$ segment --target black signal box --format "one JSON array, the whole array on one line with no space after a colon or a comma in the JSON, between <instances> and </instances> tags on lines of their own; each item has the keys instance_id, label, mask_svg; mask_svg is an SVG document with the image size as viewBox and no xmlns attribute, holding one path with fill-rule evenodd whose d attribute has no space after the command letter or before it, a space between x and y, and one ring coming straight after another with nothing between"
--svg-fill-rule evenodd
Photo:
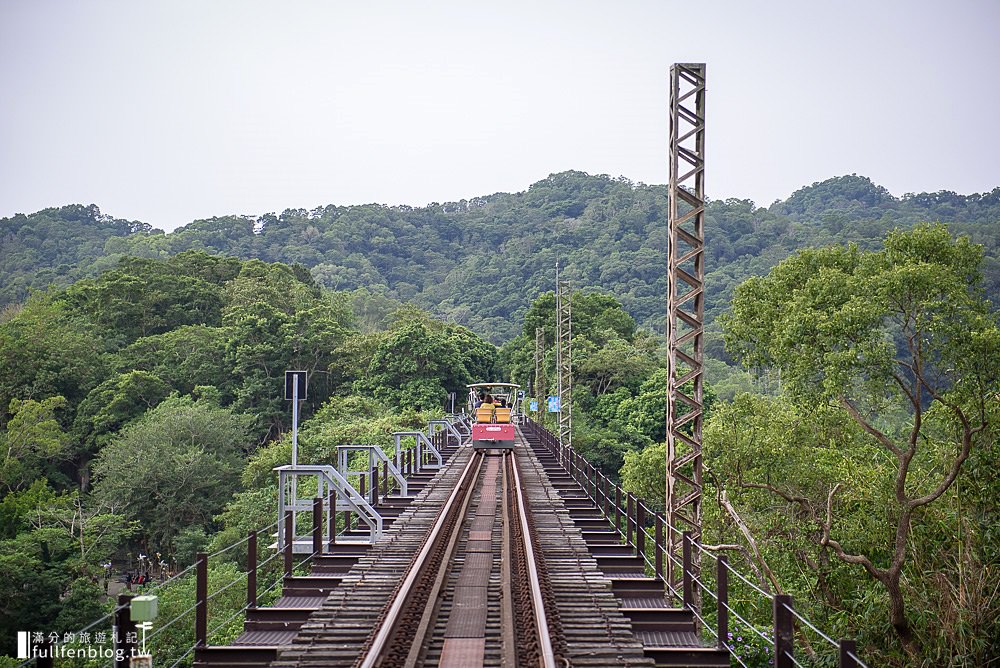
<instances>
[{"instance_id":1,"label":"black signal box","mask_svg":"<svg viewBox=\"0 0 1000 668\"><path fill-rule=\"evenodd\" d=\"M307 398L308 373L305 371L295 371L289 370L285 372L285 400L292 401L294 396L294 389L297 384L297 392L299 401Z\"/></svg>"}]
</instances>

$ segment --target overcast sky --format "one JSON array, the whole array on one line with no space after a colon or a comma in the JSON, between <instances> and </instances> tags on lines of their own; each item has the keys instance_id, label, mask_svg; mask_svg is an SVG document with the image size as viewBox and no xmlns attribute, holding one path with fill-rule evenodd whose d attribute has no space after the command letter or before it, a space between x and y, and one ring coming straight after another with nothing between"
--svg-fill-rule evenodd
<instances>
[{"instance_id":1,"label":"overcast sky","mask_svg":"<svg viewBox=\"0 0 1000 668\"><path fill-rule=\"evenodd\" d=\"M0 0L0 217L72 203L96 204L111 215L171 229L201 217L372 202L421 205L525 188L551 173L573 169L659 184L667 182L668 74L672 62L707 62L707 192L711 198L742 197L767 205L814 181L852 172L868 176L895 194L946 189L969 194L1000 186L1000 3L995 0L874 0L735 2L655 0L415 1L361 1Z\"/></svg>"}]
</instances>

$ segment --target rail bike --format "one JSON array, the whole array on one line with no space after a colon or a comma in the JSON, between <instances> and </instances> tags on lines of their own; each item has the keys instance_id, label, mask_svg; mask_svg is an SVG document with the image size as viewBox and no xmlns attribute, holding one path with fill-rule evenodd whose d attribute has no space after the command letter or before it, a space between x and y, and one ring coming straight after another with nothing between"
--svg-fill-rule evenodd
<instances>
[{"instance_id":1,"label":"rail bike","mask_svg":"<svg viewBox=\"0 0 1000 668\"><path fill-rule=\"evenodd\" d=\"M474 449L513 449L516 431L515 424L520 418L523 395L519 385L512 383L491 382L493 383L476 383L468 385L468 412L472 419L472 444Z\"/></svg>"}]
</instances>

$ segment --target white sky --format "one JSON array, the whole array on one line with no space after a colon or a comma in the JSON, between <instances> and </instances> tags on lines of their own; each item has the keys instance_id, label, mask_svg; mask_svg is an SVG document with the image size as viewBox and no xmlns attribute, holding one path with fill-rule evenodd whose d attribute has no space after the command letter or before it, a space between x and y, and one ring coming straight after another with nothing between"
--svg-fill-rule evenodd
<instances>
[{"instance_id":1,"label":"white sky","mask_svg":"<svg viewBox=\"0 0 1000 668\"><path fill-rule=\"evenodd\" d=\"M764 206L812 182L847 173L866 174L895 194L948 189L968 194L1000 186L1000 2L993 0L698 1L646 0L430 1L0 0L0 217L70 203L97 204L108 214L170 229L207 216L374 202L416 205L522 189L553 172L575 169L653 183L666 182L668 71L672 62L708 62L707 192L712 198L747 197Z\"/></svg>"}]
</instances>

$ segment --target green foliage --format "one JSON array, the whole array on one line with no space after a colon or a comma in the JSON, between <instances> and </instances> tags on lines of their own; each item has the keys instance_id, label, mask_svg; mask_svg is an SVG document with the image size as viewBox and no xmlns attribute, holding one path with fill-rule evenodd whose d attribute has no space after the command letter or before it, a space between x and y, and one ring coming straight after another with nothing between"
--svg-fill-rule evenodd
<instances>
[{"instance_id":1,"label":"green foliage","mask_svg":"<svg viewBox=\"0 0 1000 668\"><path fill-rule=\"evenodd\" d=\"M60 599L73 578L70 572L63 568L64 562L72 552L71 541L55 529L21 534L17 539L0 542L0 598L4 603L0 610L0 649L13 656L16 632L28 629L46 629L58 615L61 608Z\"/></svg>"},{"instance_id":2,"label":"green foliage","mask_svg":"<svg viewBox=\"0 0 1000 668\"><path fill-rule=\"evenodd\" d=\"M38 400L59 396L64 397L70 406L77 405L104 376L105 365L101 357L105 347L102 339L89 321L70 311L65 304L39 298L30 301L10 320L0 325L0 425L5 425L10 416L8 409L13 398Z\"/></svg>"},{"instance_id":3,"label":"green foliage","mask_svg":"<svg viewBox=\"0 0 1000 668\"><path fill-rule=\"evenodd\" d=\"M52 504L56 498L56 494L49 486L45 478L38 478L23 490L6 494L0 502L0 539L12 538L31 527L31 521L37 516L39 509Z\"/></svg>"},{"instance_id":4,"label":"green foliage","mask_svg":"<svg viewBox=\"0 0 1000 668\"><path fill-rule=\"evenodd\" d=\"M80 577L71 582L64 597L61 602L61 608L52 628L63 629L73 632L86 627L94 621L104 616L105 608L101 601L105 593L102 587L91 577Z\"/></svg>"},{"instance_id":5,"label":"green foliage","mask_svg":"<svg viewBox=\"0 0 1000 668\"><path fill-rule=\"evenodd\" d=\"M920 644L932 622L926 614L932 588L964 586L964 572L983 573L984 563L975 557L954 557L954 545L970 542L982 552L986 536L965 526L958 513L936 525L950 529L927 532L936 517L949 517L953 486L967 474L966 459L988 445L1000 389L1000 329L979 284L982 249L964 238L952 239L944 226L923 225L887 235L883 251L864 252L855 247L806 250L779 264L767 277L749 280L736 290L732 316L725 321L727 341L749 367L779 370L785 395L781 400L740 397L706 431L706 440L725 422L725 445L705 457L729 493L739 493L743 507L767 509L751 524L775 536L774 502L780 502L797 522L779 530L792 543L773 558L782 559L793 550L812 554L808 562L828 603L839 608L844 600L855 600L837 569L864 570L888 600L881 602L899 644L895 649L885 635L873 639L893 662L937 655L934 643ZM1000 603L999 594L981 598L977 609L967 599L968 611L977 619L995 619ZM945 629L952 639L964 636L953 625ZM927 578L932 570L939 573L937 583ZM916 600L918 613L905 603ZM981 657L982 648L968 650Z\"/></svg>"},{"instance_id":6,"label":"green foliage","mask_svg":"<svg viewBox=\"0 0 1000 668\"><path fill-rule=\"evenodd\" d=\"M39 481L23 492L8 495L0 505L0 513L5 521L14 520L5 527L6 536L11 536L10 528L21 529L14 535L0 540L0 599L5 603L0 608L0 649L10 651L18 630L74 631L101 616L100 591L96 582L100 567L126 538L134 532L134 527L124 518L99 507L85 505L77 493L56 495Z\"/></svg>"},{"instance_id":7,"label":"green foliage","mask_svg":"<svg viewBox=\"0 0 1000 668\"><path fill-rule=\"evenodd\" d=\"M178 532L185 527L207 526L233 492L237 481L241 454L248 446L248 420L214 404L183 397L171 397L127 427L99 453L95 463L95 495L140 522L144 533L157 545L163 548L170 546Z\"/></svg>"},{"instance_id":8,"label":"green foliage","mask_svg":"<svg viewBox=\"0 0 1000 668\"><path fill-rule=\"evenodd\" d=\"M141 224L110 220L94 208L70 207L0 220L0 231L13 242L0 265L0 306L23 299L29 286L61 285L110 266L123 254L159 259L187 250L304 265L318 285L335 290L364 289L369 296L356 300L362 331L381 329L394 301L409 301L499 342L515 337L533 296L551 287L555 259L560 258L564 276L578 286L593 285L613 293L640 325L662 333L665 278L662 251L666 244L667 187L633 183L625 179L570 171L548 176L521 193L503 193L420 208L372 205L294 209L258 217L232 216L195 221L164 236ZM863 249L875 249L887 231L938 219L986 246L988 294L1000 294L1000 191L964 196L948 192L909 194L897 199L865 177L850 175L815 183L766 208L738 198L708 202L706 214L706 317L709 324L725 309L735 287L750 276L761 275L798 249L854 241Z\"/></svg>"},{"instance_id":9,"label":"green foliage","mask_svg":"<svg viewBox=\"0 0 1000 668\"><path fill-rule=\"evenodd\" d=\"M166 261L135 258L123 259L118 268L102 273L99 277L78 282L66 290L64 299L76 310L87 312L95 324L101 328L107 338L117 343L129 343L141 337L163 333L184 325L199 324L219 325L224 296L221 286L188 272L214 274L203 264L225 261L204 256L191 267L192 253Z\"/></svg>"},{"instance_id":10,"label":"green foliage","mask_svg":"<svg viewBox=\"0 0 1000 668\"><path fill-rule=\"evenodd\" d=\"M100 262L107 261L106 243L111 239L144 238L154 233L148 224L115 219L101 213L97 206L72 205L60 208L49 208L30 215L19 214L9 218L0 219L0 235L4 240L4 252L0 256L0 304L8 304L26 300L31 290L43 290L50 285L65 286L100 269Z\"/></svg>"},{"instance_id":11,"label":"green foliage","mask_svg":"<svg viewBox=\"0 0 1000 668\"><path fill-rule=\"evenodd\" d=\"M621 484L624 489L643 499L654 509L662 511L665 506L666 452L666 444L656 444L639 451L628 452L624 456L624 464L621 469Z\"/></svg>"},{"instance_id":12,"label":"green foliage","mask_svg":"<svg viewBox=\"0 0 1000 668\"><path fill-rule=\"evenodd\" d=\"M90 452L106 443L110 436L130 421L141 416L168 396L172 389L156 375L143 371L131 371L110 377L90 392L77 409L74 428L86 451Z\"/></svg>"},{"instance_id":13,"label":"green foliage","mask_svg":"<svg viewBox=\"0 0 1000 668\"><path fill-rule=\"evenodd\" d=\"M330 394L334 386L326 371L340 358L338 350L346 338L352 317L345 302L323 298L306 273L284 265L269 265L259 261L251 261L244 264L238 277L227 284L228 302L223 313L223 322L228 330L224 358L227 368L242 381L235 389L235 405L239 410L256 415L263 432L272 436L284 429L288 411L283 399L284 371L290 368L310 372L309 405L319 406Z\"/></svg>"},{"instance_id":14,"label":"green foliage","mask_svg":"<svg viewBox=\"0 0 1000 668\"><path fill-rule=\"evenodd\" d=\"M114 357L114 366L126 374L129 370L144 371L161 379L175 390L183 394L189 394L199 385L213 385L219 387L227 399L231 400L235 381L230 376L224 360L225 347L229 332L225 328L202 325L183 326L160 335L143 337L117 353Z\"/></svg>"},{"instance_id":15,"label":"green foliage","mask_svg":"<svg viewBox=\"0 0 1000 668\"><path fill-rule=\"evenodd\" d=\"M355 391L389 405L413 407L418 410L435 409L444 405L450 391L462 396L465 385L477 379L472 376L468 367L480 373L488 373L492 370L494 349L484 342L472 346L474 335L463 328L441 328L421 320L413 320L402 324L386 333L375 350L366 375L354 383Z\"/></svg>"},{"instance_id":16,"label":"green foliage","mask_svg":"<svg viewBox=\"0 0 1000 668\"><path fill-rule=\"evenodd\" d=\"M203 526L188 526L178 532L174 541L172 557L176 560L177 568L186 568L196 562L198 552L205 551L209 538ZM225 547L238 541L230 541Z\"/></svg>"},{"instance_id":17,"label":"green foliage","mask_svg":"<svg viewBox=\"0 0 1000 668\"><path fill-rule=\"evenodd\" d=\"M12 399L8 410L12 416L5 432L0 433L0 451L2 455L0 462L0 484L8 491L22 489L40 476L48 462L65 458L70 441L69 435L64 432L56 417L56 411L65 408L66 400L59 395L41 401Z\"/></svg>"}]
</instances>

